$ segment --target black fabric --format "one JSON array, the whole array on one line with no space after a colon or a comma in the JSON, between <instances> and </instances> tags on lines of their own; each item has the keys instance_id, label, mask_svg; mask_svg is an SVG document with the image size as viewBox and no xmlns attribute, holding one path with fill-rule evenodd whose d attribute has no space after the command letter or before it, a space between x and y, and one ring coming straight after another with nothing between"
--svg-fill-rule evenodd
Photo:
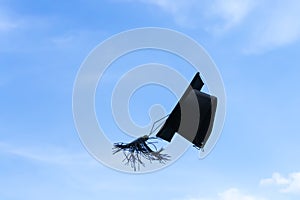
<instances>
[{"instance_id":1,"label":"black fabric","mask_svg":"<svg viewBox=\"0 0 300 200\"><path fill-rule=\"evenodd\" d=\"M211 131L211 122L213 122L212 116L212 111L216 112L215 111L215 107L212 110L212 105L216 106L216 104L212 104L212 98L216 103L216 98L200 91L204 84L200 77L198 72L194 77L189 86L173 110L163 126L159 131L156 136L170 142L176 132L191 142L198 147L202 148L207 140L209 135ZM198 127L196 133L190 133L189 127L187 126L179 130L182 115L181 110L181 105L186 107L184 108L192 111L198 109L200 114L198 121ZM187 97L192 94L196 96L197 100L198 106L196 106L191 102L191 98ZM188 118L183 120L193 120Z\"/></svg>"}]
</instances>

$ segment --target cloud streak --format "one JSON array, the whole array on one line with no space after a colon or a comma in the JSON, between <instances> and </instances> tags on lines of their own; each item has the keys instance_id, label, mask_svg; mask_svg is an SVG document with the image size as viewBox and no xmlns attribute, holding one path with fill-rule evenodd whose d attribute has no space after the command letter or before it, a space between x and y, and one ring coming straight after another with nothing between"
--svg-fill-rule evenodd
<instances>
[{"instance_id":1,"label":"cloud streak","mask_svg":"<svg viewBox=\"0 0 300 200\"><path fill-rule=\"evenodd\" d=\"M18 24L17 26L17 23L12 21L13 20L6 19L0 16L0 32L10 31L11 30L17 28Z\"/></svg>"},{"instance_id":2,"label":"cloud streak","mask_svg":"<svg viewBox=\"0 0 300 200\"><path fill-rule=\"evenodd\" d=\"M292 197L293 196L297 198L298 195L300 195L300 172L291 173L286 177L277 172L276 172L272 174L272 177L268 178L261 179L259 183L259 186L264 187L274 187L277 189L271 193L270 192L268 192L265 197L255 194L249 194L235 187L230 188L214 196L206 197L193 197L185 198L185 200L265 200L274 199L274 197L276 197L275 199L279 199L283 198ZM279 196L282 195L284 196Z\"/></svg>"},{"instance_id":3,"label":"cloud streak","mask_svg":"<svg viewBox=\"0 0 300 200\"><path fill-rule=\"evenodd\" d=\"M263 198L250 195L246 194L245 194L238 189L236 188L231 188L229 189L224 192L219 194L219 200L264 200Z\"/></svg>"},{"instance_id":4,"label":"cloud streak","mask_svg":"<svg viewBox=\"0 0 300 200\"><path fill-rule=\"evenodd\" d=\"M32 147L33 146L28 147L20 145L14 145L6 143L0 143L0 152L4 153L7 155L20 157L29 161L42 163L60 166L76 165L80 165L93 166L95 163L93 159L91 159L89 155L85 153L71 153L64 149L57 147L52 146L36 147L38 146Z\"/></svg>"},{"instance_id":5,"label":"cloud streak","mask_svg":"<svg viewBox=\"0 0 300 200\"><path fill-rule=\"evenodd\" d=\"M3 33L8 32L19 27L19 23L17 19L15 19L10 15L8 14L6 10L0 7L0 33Z\"/></svg>"},{"instance_id":6,"label":"cloud streak","mask_svg":"<svg viewBox=\"0 0 300 200\"><path fill-rule=\"evenodd\" d=\"M266 52L290 44L299 40L300 38L300 12L300 2L295 0L289 0L282 2L267 0L263 1L251 0L232 0L226 1L222 0L204 1L196 1L192 0L188 1L176 0L131 0L131 2L138 2L157 7L164 12L170 15L179 26L205 30L216 37L223 37L224 35L239 34L239 38L243 39L239 41L239 46L242 41L241 51L247 54L257 54Z\"/></svg>"},{"instance_id":7,"label":"cloud streak","mask_svg":"<svg viewBox=\"0 0 300 200\"><path fill-rule=\"evenodd\" d=\"M185 0L131 0L133 1L143 3L148 5L155 6L170 15L174 20L177 24L183 27L192 27L195 25L195 21L193 18L194 14L192 13L199 13L198 8L199 10L199 1L193 0L183 1Z\"/></svg>"},{"instance_id":8,"label":"cloud streak","mask_svg":"<svg viewBox=\"0 0 300 200\"><path fill-rule=\"evenodd\" d=\"M300 20L299 22L300 15L299 11L300 7L300 1L289 0L284 3L280 3L276 2L272 3L264 4L260 12L264 12L264 14L259 12L259 15L252 19L257 21L257 23L253 25L250 37L253 43L249 45L247 51L251 53L258 53L266 51L277 48L281 46L287 45L299 40L300 36Z\"/></svg>"},{"instance_id":9,"label":"cloud streak","mask_svg":"<svg viewBox=\"0 0 300 200\"><path fill-rule=\"evenodd\" d=\"M209 10L209 17L214 17L219 18L220 22L212 25L212 29L209 30L213 31L213 32L218 34L222 34L228 31L242 23L244 19L248 16L255 7L257 5L256 1L250 0L231 0L227 1L221 0L216 0L214 1L213 1L212 5Z\"/></svg>"},{"instance_id":10,"label":"cloud streak","mask_svg":"<svg viewBox=\"0 0 300 200\"><path fill-rule=\"evenodd\" d=\"M205 198L201 197L195 198L188 198L185 200L265 200L267 199L263 198L253 195L247 194L238 189L233 187L234 188L230 188L221 193L219 193L216 197L210 198Z\"/></svg>"},{"instance_id":11,"label":"cloud streak","mask_svg":"<svg viewBox=\"0 0 300 200\"><path fill-rule=\"evenodd\" d=\"M270 178L266 178L261 180L260 183L261 186L274 186L279 187L279 192L283 193L300 194L300 172L296 172L294 173L290 173L287 178L283 176L279 173L273 173L272 177Z\"/></svg>"}]
</instances>

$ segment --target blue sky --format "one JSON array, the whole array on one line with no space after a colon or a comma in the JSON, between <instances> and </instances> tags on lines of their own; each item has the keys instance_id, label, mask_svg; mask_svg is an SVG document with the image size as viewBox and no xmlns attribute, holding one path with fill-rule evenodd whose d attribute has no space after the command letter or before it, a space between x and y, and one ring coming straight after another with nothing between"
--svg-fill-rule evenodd
<instances>
[{"instance_id":1,"label":"blue sky","mask_svg":"<svg viewBox=\"0 0 300 200\"><path fill-rule=\"evenodd\" d=\"M67 1L63 2L2 0L0 4L0 137L0 198L9 200L24 199L141 199L202 200L256 200L299 199L300 189L299 132L298 118L300 97L299 75L300 27L300 3L295 0L280 1L234 0L225 1L219 0L207 1L153 0ZM82 146L74 125L72 113L72 91L77 72L83 60L94 47L107 38L122 31L145 26L151 26L175 29L192 37L207 50L217 65L223 78L227 96L227 115L221 138L210 155L203 160L199 160L197 150L190 148L177 162L158 172L140 175L124 174L103 166L92 158ZM137 114L133 108L133 118L145 117L142 112ZM150 106L139 104L145 110ZM154 60L143 57L143 61ZM137 95L136 102L141 98Z\"/></svg>"}]
</instances>

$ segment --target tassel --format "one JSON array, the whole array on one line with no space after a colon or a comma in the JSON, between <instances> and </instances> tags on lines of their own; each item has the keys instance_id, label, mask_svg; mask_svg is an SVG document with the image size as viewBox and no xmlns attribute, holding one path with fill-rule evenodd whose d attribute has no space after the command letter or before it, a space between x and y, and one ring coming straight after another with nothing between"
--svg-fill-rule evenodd
<instances>
[{"instance_id":1,"label":"tassel","mask_svg":"<svg viewBox=\"0 0 300 200\"><path fill-rule=\"evenodd\" d=\"M133 171L140 170L140 166L141 164L144 168L146 166L142 160L142 159L146 159L152 163L152 161L157 161L160 163L165 164L165 162L169 160L170 156L161 152L165 149L161 148L162 149L158 150L157 149L153 142L149 142L149 140L153 139L157 139L156 138L145 135L129 143L115 143L113 147L113 154L115 154L121 151L122 151L126 158L122 161L127 165L129 165L135 170ZM152 145L155 149L155 151L154 151L147 145Z\"/></svg>"}]
</instances>

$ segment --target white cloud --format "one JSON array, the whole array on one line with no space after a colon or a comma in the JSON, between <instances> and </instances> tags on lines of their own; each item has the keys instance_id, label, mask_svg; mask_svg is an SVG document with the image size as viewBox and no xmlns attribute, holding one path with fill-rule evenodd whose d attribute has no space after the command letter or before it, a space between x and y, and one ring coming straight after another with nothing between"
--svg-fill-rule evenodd
<instances>
[{"instance_id":1,"label":"white cloud","mask_svg":"<svg viewBox=\"0 0 300 200\"><path fill-rule=\"evenodd\" d=\"M165 12L170 14L174 19L177 24L184 27L188 27L192 24L193 25L197 25L204 21L211 22L211 19L217 19L218 23L216 25L214 20L208 29L212 31L223 32L228 30L239 24L250 12L254 8L256 4L256 0L216 0L210 1L206 0L202 1L190 0L131 0L134 1L156 6Z\"/></svg>"},{"instance_id":2,"label":"white cloud","mask_svg":"<svg viewBox=\"0 0 300 200\"><path fill-rule=\"evenodd\" d=\"M58 147L50 146L46 146L40 147L36 146L34 147L30 146L15 145L4 143L0 143L0 152L11 155L19 157L21 157L30 161L44 163L61 166L74 165L80 165L93 166L95 163L93 159L85 153L73 153L69 152L66 150Z\"/></svg>"},{"instance_id":3,"label":"white cloud","mask_svg":"<svg viewBox=\"0 0 300 200\"><path fill-rule=\"evenodd\" d=\"M236 188L231 188L229 189L224 192L219 194L219 200L263 200L263 198L258 197L251 195L245 194Z\"/></svg>"},{"instance_id":4,"label":"white cloud","mask_svg":"<svg viewBox=\"0 0 300 200\"><path fill-rule=\"evenodd\" d=\"M8 14L7 15L6 11L0 8L0 33L2 32L6 32L14 29L18 27L19 26L19 22Z\"/></svg>"},{"instance_id":5,"label":"white cloud","mask_svg":"<svg viewBox=\"0 0 300 200\"><path fill-rule=\"evenodd\" d=\"M260 185L264 186L266 185L270 185L274 184L279 185L284 185L289 183L289 180L285 178L280 174L276 172L275 174L274 172L271 178L262 179L260 182Z\"/></svg>"},{"instance_id":6,"label":"white cloud","mask_svg":"<svg viewBox=\"0 0 300 200\"><path fill-rule=\"evenodd\" d=\"M299 40L300 36L300 1L294 0L280 1L262 0L264 1L252 0L215 0L211 1L205 0L201 1L191 0L183 1L185 0L127 0L127 1L143 3L149 5L156 6L164 12L169 14L179 26L205 29L213 35L218 37L232 33L234 34L239 33L238 44L244 53L251 54L261 53L290 44Z\"/></svg>"},{"instance_id":7,"label":"white cloud","mask_svg":"<svg viewBox=\"0 0 300 200\"><path fill-rule=\"evenodd\" d=\"M253 0L226 0L228 1L222 0L215 0L212 4L211 8L209 10L211 16L215 16L221 20L220 24L214 25L212 25L213 29L212 30L218 34L223 33L240 24L250 13L255 7L257 4L257 2Z\"/></svg>"},{"instance_id":8,"label":"white cloud","mask_svg":"<svg viewBox=\"0 0 300 200\"><path fill-rule=\"evenodd\" d=\"M185 198L185 200L263 200L274 199L274 195L276 197L283 198L279 195L284 195L285 197L289 197L292 195L299 195L300 193L300 172L292 173L291 173L286 177L285 177L279 173L275 172L277 173L273 173L271 178L269 178L261 179L259 184L263 187L271 186L275 186L276 190L272 192L273 193L268 192L266 197L262 197L256 194L249 194L237 188L233 187L228 189L223 192L222 192L215 196L205 197L193 197ZM268 197L270 198L265 198Z\"/></svg>"},{"instance_id":9,"label":"white cloud","mask_svg":"<svg viewBox=\"0 0 300 200\"><path fill-rule=\"evenodd\" d=\"M246 52L251 53L259 53L263 52L289 44L299 40L300 36L300 2L294 0L290 0L278 3L274 2L275 3L269 2L264 4L262 8L261 13L257 16L252 19L257 21L251 26L250 36L251 43L246 50Z\"/></svg>"},{"instance_id":10,"label":"white cloud","mask_svg":"<svg viewBox=\"0 0 300 200\"><path fill-rule=\"evenodd\" d=\"M1 16L0 18L0 31L8 31L13 29L17 27L17 23L14 22L10 20L2 18Z\"/></svg>"},{"instance_id":11,"label":"white cloud","mask_svg":"<svg viewBox=\"0 0 300 200\"><path fill-rule=\"evenodd\" d=\"M272 177L270 178L263 179L260 181L260 185L263 186L278 186L281 193L285 193L300 194L300 172L295 172L297 173L290 173L287 178L283 177L281 174L277 173L273 173Z\"/></svg>"},{"instance_id":12,"label":"white cloud","mask_svg":"<svg viewBox=\"0 0 300 200\"><path fill-rule=\"evenodd\" d=\"M188 198L185 200L266 200L266 199L252 195L246 194L238 189L236 188L230 188L221 193L219 193L217 197L209 198L204 198L200 197L196 198L192 197L193 198Z\"/></svg>"},{"instance_id":13,"label":"white cloud","mask_svg":"<svg viewBox=\"0 0 300 200\"><path fill-rule=\"evenodd\" d=\"M184 199L187 200L211 200L213 199L198 197L200 198L192 197L190 198Z\"/></svg>"},{"instance_id":14,"label":"white cloud","mask_svg":"<svg viewBox=\"0 0 300 200\"><path fill-rule=\"evenodd\" d=\"M199 12L197 12L198 7L201 7L202 5L199 1L193 0L131 0L133 1L140 2L145 4L152 5L157 7L163 11L171 15L176 23L181 26L186 27L193 27L194 25L195 20L193 19L195 15L199 14Z\"/></svg>"},{"instance_id":15,"label":"white cloud","mask_svg":"<svg viewBox=\"0 0 300 200\"><path fill-rule=\"evenodd\" d=\"M191 3L195 1L190 1L174 0L138 0L143 3L151 4L155 5L159 7L165 11L174 14L179 14L180 10L183 8L188 8Z\"/></svg>"}]
</instances>

